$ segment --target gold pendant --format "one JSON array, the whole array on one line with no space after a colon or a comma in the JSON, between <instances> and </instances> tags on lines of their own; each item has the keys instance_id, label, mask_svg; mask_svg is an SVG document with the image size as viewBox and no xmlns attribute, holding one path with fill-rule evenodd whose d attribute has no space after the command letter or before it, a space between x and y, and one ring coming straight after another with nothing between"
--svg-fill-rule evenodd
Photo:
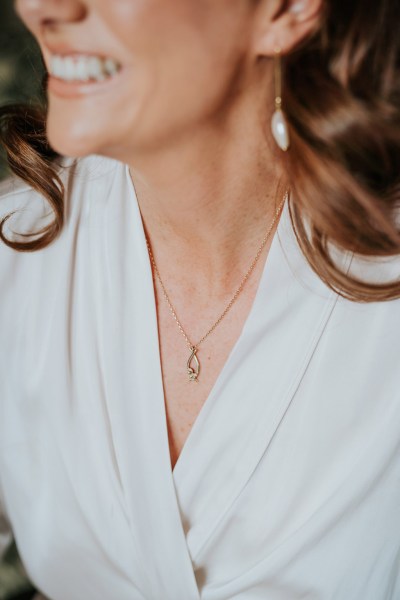
<instances>
[{"instance_id":1,"label":"gold pendant","mask_svg":"<svg viewBox=\"0 0 400 600\"><path fill-rule=\"evenodd\" d=\"M200 365L199 361L197 357L197 347L191 347L192 352L187 362L187 371L190 381L198 382L198 377L200 373ZM193 362L193 367L192 365Z\"/></svg>"}]
</instances>

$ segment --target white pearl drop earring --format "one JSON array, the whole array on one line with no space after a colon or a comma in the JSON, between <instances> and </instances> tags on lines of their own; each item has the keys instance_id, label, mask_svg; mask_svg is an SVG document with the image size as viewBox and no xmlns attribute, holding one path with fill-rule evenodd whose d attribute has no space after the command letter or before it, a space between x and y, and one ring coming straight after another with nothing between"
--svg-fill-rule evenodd
<instances>
[{"instance_id":1,"label":"white pearl drop earring","mask_svg":"<svg viewBox=\"0 0 400 600\"><path fill-rule=\"evenodd\" d=\"M289 130L286 118L282 109L282 76L281 53L280 47L275 49L274 64L275 96L275 110L272 118L271 127L273 136L277 144L281 149L283 151L287 151L290 145L289 136Z\"/></svg>"}]
</instances>

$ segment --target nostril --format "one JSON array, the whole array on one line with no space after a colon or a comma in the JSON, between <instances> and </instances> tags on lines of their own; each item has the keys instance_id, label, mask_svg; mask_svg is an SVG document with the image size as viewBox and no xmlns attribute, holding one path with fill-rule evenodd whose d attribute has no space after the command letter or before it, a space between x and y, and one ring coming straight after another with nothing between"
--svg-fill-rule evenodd
<instances>
[{"instance_id":1,"label":"nostril","mask_svg":"<svg viewBox=\"0 0 400 600\"><path fill-rule=\"evenodd\" d=\"M15 9L23 21L30 27L34 27L46 25L49 26L65 23L78 22L84 19L87 13L87 9L83 0L15 0Z\"/></svg>"},{"instance_id":2,"label":"nostril","mask_svg":"<svg viewBox=\"0 0 400 600\"><path fill-rule=\"evenodd\" d=\"M45 19L40 19L40 24L41 26L46 28L49 29L55 28L60 21L58 19L52 18L43 18Z\"/></svg>"}]
</instances>

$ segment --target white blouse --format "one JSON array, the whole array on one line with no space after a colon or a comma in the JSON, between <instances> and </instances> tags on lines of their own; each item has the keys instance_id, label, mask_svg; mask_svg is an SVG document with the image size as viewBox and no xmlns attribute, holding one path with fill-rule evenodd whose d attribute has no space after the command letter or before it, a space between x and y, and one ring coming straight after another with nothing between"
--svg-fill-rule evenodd
<instances>
[{"instance_id":1,"label":"white blouse","mask_svg":"<svg viewBox=\"0 0 400 600\"><path fill-rule=\"evenodd\" d=\"M0 546L5 547L11 528L23 561L34 584L51 600L398 600L400 596L400 300L364 304L347 301L329 289L310 268L297 245L286 205L266 262L257 295L242 332L191 431L175 467L171 473L152 275L139 210L126 165L95 156L65 163L62 174L66 185L66 225L58 239L42 251L18 253L0 243ZM6 232L45 224L46 201L24 184L13 180L1 184L0 215L18 207L29 207L7 222ZM371 265L353 260L355 275L373 275L375 282L400 276L400 257ZM349 252L340 259L346 269L352 260Z\"/></svg>"}]
</instances>

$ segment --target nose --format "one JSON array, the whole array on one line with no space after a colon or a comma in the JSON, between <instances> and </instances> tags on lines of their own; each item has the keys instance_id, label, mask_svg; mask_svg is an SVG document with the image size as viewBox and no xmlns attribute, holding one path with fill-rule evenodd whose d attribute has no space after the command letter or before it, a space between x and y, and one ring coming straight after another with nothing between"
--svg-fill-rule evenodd
<instances>
[{"instance_id":1,"label":"nose","mask_svg":"<svg viewBox=\"0 0 400 600\"><path fill-rule=\"evenodd\" d=\"M15 0L15 9L17 13L29 29L36 33L43 25L50 25L63 24L75 22L82 20L86 14L86 8L83 0Z\"/></svg>"}]
</instances>

